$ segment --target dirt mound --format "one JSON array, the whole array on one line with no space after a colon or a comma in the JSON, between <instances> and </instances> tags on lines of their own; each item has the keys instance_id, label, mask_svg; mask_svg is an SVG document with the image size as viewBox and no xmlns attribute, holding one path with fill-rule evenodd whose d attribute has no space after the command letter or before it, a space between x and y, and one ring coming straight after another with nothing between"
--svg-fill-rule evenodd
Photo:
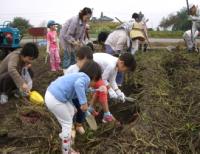
<instances>
[{"instance_id":1,"label":"dirt mound","mask_svg":"<svg viewBox=\"0 0 200 154\"><path fill-rule=\"evenodd\" d=\"M121 129L115 128L109 129L101 135L93 134L92 140L84 140L79 146L79 148L84 147L82 151L84 153L153 153L200 153L200 135L199 118L200 114L198 111L200 107L199 100L199 90L200 83L199 79L200 73L199 56L194 53L188 54L180 51L171 53L164 51L155 51L157 52L141 53L136 56L138 64L137 71L133 74L129 74L126 78L125 84L128 87L123 87L126 93L128 93L133 97L137 99L136 104L138 104L140 110L139 115L139 119L130 123L125 123ZM127 116L131 111L127 110ZM115 110L120 111L121 107ZM126 104L122 105L125 109Z\"/></svg>"}]
</instances>

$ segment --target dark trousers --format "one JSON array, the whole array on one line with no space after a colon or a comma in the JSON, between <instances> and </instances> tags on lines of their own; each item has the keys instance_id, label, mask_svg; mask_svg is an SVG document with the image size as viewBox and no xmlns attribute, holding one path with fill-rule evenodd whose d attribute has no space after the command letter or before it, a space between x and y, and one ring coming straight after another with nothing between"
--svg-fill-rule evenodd
<instances>
[{"instance_id":1,"label":"dark trousers","mask_svg":"<svg viewBox=\"0 0 200 154\"><path fill-rule=\"evenodd\" d=\"M8 72L1 74L0 77L0 93L5 93L7 95L11 95L13 91L17 89L17 87L14 82L12 78L11 77Z\"/></svg>"},{"instance_id":2,"label":"dark trousers","mask_svg":"<svg viewBox=\"0 0 200 154\"><path fill-rule=\"evenodd\" d=\"M75 106L77 110L77 112L74 118L74 121L78 123L80 123L84 122L85 118L85 112L82 111L80 107L81 106L78 100L79 99L73 99L72 101Z\"/></svg>"}]
</instances>

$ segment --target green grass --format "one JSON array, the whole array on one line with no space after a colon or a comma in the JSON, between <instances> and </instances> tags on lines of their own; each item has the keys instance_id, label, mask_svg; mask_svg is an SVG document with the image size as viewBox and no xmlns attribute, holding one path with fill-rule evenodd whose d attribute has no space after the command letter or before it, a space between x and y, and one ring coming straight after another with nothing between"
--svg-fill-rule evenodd
<instances>
[{"instance_id":1,"label":"green grass","mask_svg":"<svg viewBox=\"0 0 200 154\"><path fill-rule=\"evenodd\" d=\"M182 31L149 31L149 33L148 31L149 37L156 38L178 38L182 37L183 33Z\"/></svg>"},{"instance_id":2,"label":"green grass","mask_svg":"<svg viewBox=\"0 0 200 154\"><path fill-rule=\"evenodd\" d=\"M116 29L116 28L119 24L120 23L112 22L98 22L96 23L90 23L90 27L91 27L90 31L90 35L92 38L96 38L99 32L104 31L106 31L110 32ZM149 37L158 38L178 38L182 37L183 33L182 31L148 31L148 33Z\"/></svg>"}]
</instances>

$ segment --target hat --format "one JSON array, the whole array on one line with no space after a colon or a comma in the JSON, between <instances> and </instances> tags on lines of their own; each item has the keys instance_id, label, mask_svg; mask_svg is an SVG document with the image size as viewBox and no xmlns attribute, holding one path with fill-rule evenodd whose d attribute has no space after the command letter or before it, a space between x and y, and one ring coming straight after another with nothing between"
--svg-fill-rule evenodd
<instances>
[{"instance_id":1,"label":"hat","mask_svg":"<svg viewBox=\"0 0 200 154\"><path fill-rule=\"evenodd\" d=\"M47 26L49 28L54 25L60 25L53 20L49 20L51 21L48 21Z\"/></svg>"},{"instance_id":2,"label":"hat","mask_svg":"<svg viewBox=\"0 0 200 154\"><path fill-rule=\"evenodd\" d=\"M145 39L144 35L142 31L143 29L141 24L139 23L134 23L133 28L130 32L130 35L131 39L138 39L142 41L146 40Z\"/></svg>"}]
</instances>

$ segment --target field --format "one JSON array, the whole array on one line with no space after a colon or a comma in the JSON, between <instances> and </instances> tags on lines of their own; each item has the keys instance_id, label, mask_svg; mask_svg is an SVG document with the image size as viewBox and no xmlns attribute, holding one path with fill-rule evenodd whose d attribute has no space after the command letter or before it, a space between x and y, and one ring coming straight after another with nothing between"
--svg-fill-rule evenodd
<instances>
[{"instance_id":1,"label":"field","mask_svg":"<svg viewBox=\"0 0 200 154\"><path fill-rule=\"evenodd\" d=\"M200 153L200 111L200 94L199 90L200 84L200 55L197 53L188 53L182 48L175 48L170 52L164 49L152 50L148 52L143 52L139 51L136 55L137 67L136 71L132 74L126 74L122 89L126 95L137 99L134 103L127 102L123 103L119 102L109 101L112 114L121 122L121 125L113 123L108 125L101 122L101 116L97 117L98 129L96 132L90 130L85 122L86 135L77 135L74 148L85 154L131 154L135 153L142 154L152 154L156 153L163 154L187 154L191 153L195 154ZM60 131L60 127L54 117L48 111L45 106L36 106L32 105L25 99L17 99L13 97L9 101L9 103L0 106L0 153L7 154L25 154L29 153L34 154L51 153L49 154L60 153L60 141L58 135ZM33 64L33 68L35 73L33 89L37 90L44 95L46 89L49 83L57 77L63 74L60 72L55 73L51 72L48 64L44 64L45 48L40 48L40 56Z\"/></svg>"},{"instance_id":2,"label":"field","mask_svg":"<svg viewBox=\"0 0 200 154\"><path fill-rule=\"evenodd\" d=\"M110 32L117 28L116 27L120 25L118 22L94 22L96 23L91 22L90 25L91 28L89 32L90 32L90 34L93 38L97 37L98 33L102 31L105 31ZM158 38L182 38L183 32L181 31L159 31L151 29L149 29L148 33L149 37Z\"/></svg>"}]
</instances>

